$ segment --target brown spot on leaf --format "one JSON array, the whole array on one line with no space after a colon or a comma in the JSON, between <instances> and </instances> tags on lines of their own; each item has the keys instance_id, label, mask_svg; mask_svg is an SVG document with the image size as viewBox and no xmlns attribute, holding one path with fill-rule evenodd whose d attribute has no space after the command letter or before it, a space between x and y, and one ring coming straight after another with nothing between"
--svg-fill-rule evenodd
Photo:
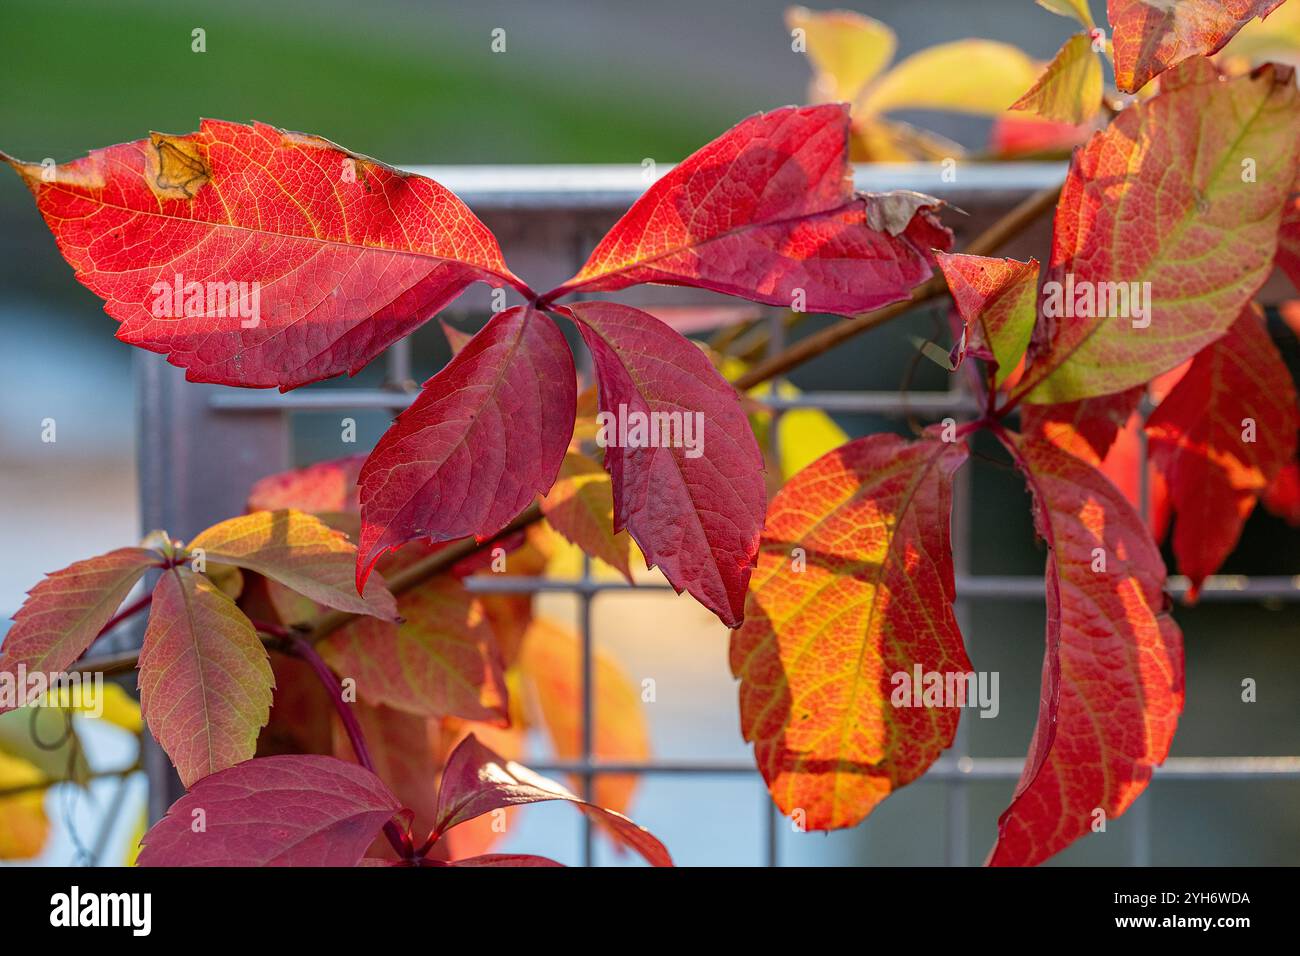
<instances>
[{"instance_id":1,"label":"brown spot on leaf","mask_svg":"<svg viewBox=\"0 0 1300 956\"><path fill-rule=\"evenodd\" d=\"M161 198L174 199L192 199L211 178L210 170L197 145L186 139L152 132L150 138L153 151L148 158L147 180L154 193Z\"/></svg>"}]
</instances>

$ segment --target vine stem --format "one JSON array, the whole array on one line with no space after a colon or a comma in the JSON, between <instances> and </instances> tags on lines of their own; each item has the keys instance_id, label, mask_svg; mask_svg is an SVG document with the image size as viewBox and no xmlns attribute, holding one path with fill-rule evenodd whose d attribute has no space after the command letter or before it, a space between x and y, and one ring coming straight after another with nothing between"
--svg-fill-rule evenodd
<instances>
[{"instance_id":1,"label":"vine stem","mask_svg":"<svg viewBox=\"0 0 1300 956\"><path fill-rule=\"evenodd\" d=\"M377 773L360 724L352 710L343 699L343 689L337 677L310 643L288 629L279 626L260 623L259 628L286 642L295 654L309 665L328 694L344 728L359 764L373 774ZM384 832L391 845L402 859L414 859L416 854L410 834L391 819L384 824Z\"/></svg>"},{"instance_id":2,"label":"vine stem","mask_svg":"<svg viewBox=\"0 0 1300 956\"><path fill-rule=\"evenodd\" d=\"M96 636L96 640L111 631L124 621L150 607L152 600L152 590L134 602L118 611L100 630Z\"/></svg>"}]
</instances>

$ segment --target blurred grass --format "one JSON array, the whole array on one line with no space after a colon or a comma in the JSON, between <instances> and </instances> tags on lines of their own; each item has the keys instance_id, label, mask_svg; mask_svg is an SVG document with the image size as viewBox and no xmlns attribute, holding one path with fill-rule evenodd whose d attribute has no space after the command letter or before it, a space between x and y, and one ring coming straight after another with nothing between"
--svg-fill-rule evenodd
<instances>
[{"instance_id":1,"label":"blurred grass","mask_svg":"<svg viewBox=\"0 0 1300 956\"><path fill-rule=\"evenodd\" d=\"M515 32L505 55L490 52L487 33L466 36L454 13L390 3L362 18L329 4L227 2L222 4L46 1L41 3L0 5L0 72L6 93L0 103L0 147L23 158L65 160L92 148L141 137L150 129L181 133L194 129L201 115L243 121L254 119L322 136L393 163L639 162L644 156L679 159L740 117L712 115L698 102L674 102L671 111L641 79L546 55ZM207 53L191 52L191 30L206 29Z\"/></svg>"}]
</instances>

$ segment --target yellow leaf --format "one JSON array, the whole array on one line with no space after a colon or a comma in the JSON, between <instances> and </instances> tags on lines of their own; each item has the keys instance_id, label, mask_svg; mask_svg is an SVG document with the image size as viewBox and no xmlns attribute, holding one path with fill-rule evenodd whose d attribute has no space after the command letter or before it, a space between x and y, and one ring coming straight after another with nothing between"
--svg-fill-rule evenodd
<instances>
[{"instance_id":1,"label":"yellow leaf","mask_svg":"<svg viewBox=\"0 0 1300 956\"><path fill-rule=\"evenodd\" d=\"M777 447L783 479L788 479L795 474L833 449L842 445L849 440L848 436L827 413L819 409L792 409L782 414L778 420L777 437ZM786 398L796 397L802 393L796 386L783 382L777 391L780 396Z\"/></svg>"},{"instance_id":2,"label":"yellow leaf","mask_svg":"<svg viewBox=\"0 0 1300 956\"><path fill-rule=\"evenodd\" d=\"M1300 4L1290 2L1284 4L1263 20L1252 20L1232 39L1221 53L1220 58L1235 67L1239 66L1244 69L1270 60L1295 64L1300 60Z\"/></svg>"},{"instance_id":3,"label":"yellow leaf","mask_svg":"<svg viewBox=\"0 0 1300 956\"><path fill-rule=\"evenodd\" d=\"M49 823L44 810L45 790L41 789L0 799L0 859L29 859L39 854L45 845L49 830ZM0 791L39 783L47 778L40 769L26 760L0 753Z\"/></svg>"},{"instance_id":4,"label":"yellow leaf","mask_svg":"<svg viewBox=\"0 0 1300 956\"><path fill-rule=\"evenodd\" d=\"M1077 19L1085 28L1092 29L1095 25L1090 12L1087 0L1036 0L1038 5L1057 15Z\"/></svg>"},{"instance_id":5,"label":"yellow leaf","mask_svg":"<svg viewBox=\"0 0 1300 956\"><path fill-rule=\"evenodd\" d=\"M860 120L855 119L851 131L851 159L855 162L887 162L936 161L964 156L966 151L960 144L927 130L922 130L903 122L875 117L867 117Z\"/></svg>"},{"instance_id":6,"label":"yellow leaf","mask_svg":"<svg viewBox=\"0 0 1300 956\"><path fill-rule=\"evenodd\" d=\"M996 116L1034 83L1039 71L1033 60L1016 47L990 40L966 39L927 48L904 60L864 91L857 104L856 112L865 117L899 109L935 109Z\"/></svg>"},{"instance_id":7,"label":"yellow leaf","mask_svg":"<svg viewBox=\"0 0 1300 956\"><path fill-rule=\"evenodd\" d=\"M888 26L873 19L854 12L840 10L815 12L801 6L787 8L785 19L791 31L803 29L807 55L815 67L814 87L821 101L852 101L865 84L876 77L892 60L896 46L896 36Z\"/></svg>"},{"instance_id":8,"label":"yellow leaf","mask_svg":"<svg viewBox=\"0 0 1300 956\"><path fill-rule=\"evenodd\" d=\"M1046 118L1076 125L1091 119L1100 109L1103 92L1103 74L1100 59L1092 49L1091 37L1081 32L1068 39L1032 87L1013 105L1013 109L1027 110Z\"/></svg>"}]
</instances>

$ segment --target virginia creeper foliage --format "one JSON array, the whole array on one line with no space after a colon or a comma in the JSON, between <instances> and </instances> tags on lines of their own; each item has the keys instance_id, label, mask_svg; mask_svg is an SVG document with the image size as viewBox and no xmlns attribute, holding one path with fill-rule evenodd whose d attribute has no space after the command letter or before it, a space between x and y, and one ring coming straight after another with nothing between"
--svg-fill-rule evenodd
<instances>
[{"instance_id":1,"label":"virginia creeper foliage","mask_svg":"<svg viewBox=\"0 0 1300 956\"><path fill-rule=\"evenodd\" d=\"M521 296L472 335L443 323L453 353L369 453L265 478L249 494L249 510L179 543L163 533L53 573L31 591L0 651L0 673L67 671L119 619L150 609L138 662L141 714L190 791L144 836L141 865L551 866L543 857L490 852L499 832L484 816L540 801L568 801L652 865L672 865L664 845L624 815L637 780L604 776L585 800L518 763L528 728L544 729L561 758L581 754L579 641L516 595L472 595L464 579L494 571L543 575L562 536L633 582L632 548L727 625L743 735L779 809L816 831L856 825L896 789L922 776L952 742L965 701L898 691L898 675L973 672L952 605L957 593L949 531L954 481L978 432L991 434L1021 477L1045 558L1046 628L1038 715L1019 782L999 822L989 865L1037 865L1133 804L1170 749L1184 701L1183 650L1159 545L1167 533L1191 602L1234 550L1255 504L1300 523L1296 390L1255 298L1276 267L1300 282L1300 102L1291 70L1271 64L1246 72L1210 58L1250 21L1270 14L1282 0L1109 0L1112 47L1082 1L1039 0L1080 27L1047 65L987 40L934 46L892 67L894 33L867 16L792 8L786 18L813 62L813 105L754 114L670 169L615 223L574 277L541 295L510 270L492 233L446 188L309 135L206 119L192 135L153 134L52 168L10 159L79 281L104 300L120 340L164 355L193 381L285 390L358 370L480 281ZM849 440L804 459L772 494L759 441L772 417L731 385L739 360L704 350L652 312L591 295L648 283L686 286L783 308L851 317L907 300L939 274L953 303L950 370L973 381L981 412L969 421ZM952 157L951 144L886 116L909 106L997 114L1001 138L1073 149L1044 263L954 252L940 201L917 193L858 194L850 160ZM650 745L635 683L611 660L597 656L595 749L608 759L643 760ZM682 441L634 440L627 417L677 424ZM45 830L29 811L0 844L28 848ZM1119 91L1145 94L1125 103L1104 91L1103 57L1111 57ZM595 380L581 389L569 340L585 348ZM1134 473L1142 442L1152 450L1148 473ZM121 607L143 578L151 596Z\"/></svg>"}]
</instances>

